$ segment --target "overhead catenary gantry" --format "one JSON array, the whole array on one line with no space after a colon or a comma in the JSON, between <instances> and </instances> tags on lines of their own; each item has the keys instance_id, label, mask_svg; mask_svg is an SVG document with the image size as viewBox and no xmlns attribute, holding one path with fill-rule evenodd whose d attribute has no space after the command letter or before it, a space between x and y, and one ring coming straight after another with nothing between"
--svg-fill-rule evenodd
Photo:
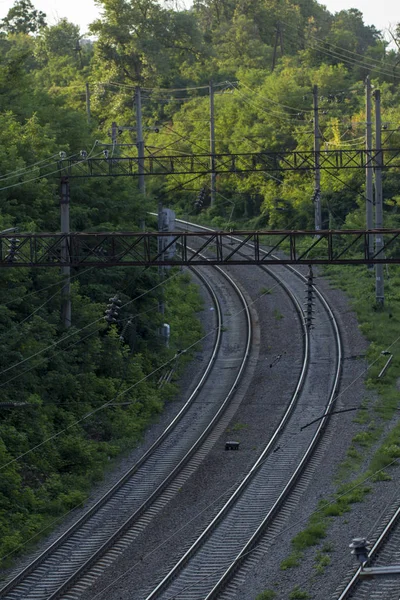
<instances>
[{"instance_id":1,"label":"overhead catenary gantry","mask_svg":"<svg viewBox=\"0 0 400 600\"><path fill-rule=\"evenodd\" d=\"M224 231L190 232L107 232L85 233L18 233L18 239L9 234L0 234L0 268L29 267L78 267L151 266L237 265L318 264L400 264L400 229L364 230L276 231L246 231L228 232ZM369 239L378 235L382 237L382 247L371 256L369 252ZM160 237L166 238L165 243L159 244ZM209 258L203 257L206 250ZM192 250L196 239L196 248Z\"/></svg>"},{"instance_id":2,"label":"overhead catenary gantry","mask_svg":"<svg viewBox=\"0 0 400 600\"><path fill-rule=\"evenodd\" d=\"M174 175L197 175L215 173L271 172L288 171L314 171L317 157L320 170L375 168L378 160L382 160L382 169L400 167L400 149L392 148L380 151L360 149L352 150L324 150L317 153L313 151L234 153L218 153L213 155L213 170L210 165L211 153L162 156L150 155L142 157L112 157L77 159L64 159L57 162L57 171L62 175L70 178L101 177L139 176L143 168L145 175L163 176ZM48 169L49 174L54 173L54 165Z\"/></svg>"}]
</instances>

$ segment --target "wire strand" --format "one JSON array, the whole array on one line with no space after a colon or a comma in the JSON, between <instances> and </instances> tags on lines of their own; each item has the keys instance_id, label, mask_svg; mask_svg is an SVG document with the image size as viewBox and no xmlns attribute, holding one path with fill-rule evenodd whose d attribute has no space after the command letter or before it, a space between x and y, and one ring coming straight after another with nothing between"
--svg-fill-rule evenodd
<instances>
[{"instance_id":1,"label":"wire strand","mask_svg":"<svg viewBox=\"0 0 400 600\"><path fill-rule=\"evenodd\" d=\"M259 97L275 105L283 107L293 111L300 112L313 113L313 110L311 109L298 108L286 105L282 103L272 100L272 99L262 95L258 92L252 89L241 81L240 80L239 85L244 87L254 94L258 94Z\"/></svg>"},{"instance_id":2,"label":"wire strand","mask_svg":"<svg viewBox=\"0 0 400 600\"><path fill-rule=\"evenodd\" d=\"M0 372L0 376L9 371L39 355L46 351L55 347L64 341L86 329L92 325L96 324L103 320L103 317L100 317L92 322L77 330L69 334L63 338L38 351L15 364L7 368ZM131 300L120 306L121 309L131 304L159 287L165 283L163 282L159 282L149 290L146 291ZM175 276L177 275L173 275L170 279Z\"/></svg>"},{"instance_id":3,"label":"wire strand","mask_svg":"<svg viewBox=\"0 0 400 600\"><path fill-rule=\"evenodd\" d=\"M54 174L64 170L65 167L62 167L55 170L45 174L29 179L25 181L16 183L5 187L0 188L0 192L3 191L13 188L21 186L31 182L40 180ZM75 164L80 164L86 161L88 159L87 158L76 162L78 163ZM68 159L62 159L65 160L72 158L78 154L74 154L69 157L66 158ZM93 157L99 156L103 153L102 152Z\"/></svg>"},{"instance_id":4,"label":"wire strand","mask_svg":"<svg viewBox=\"0 0 400 600\"><path fill-rule=\"evenodd\" d=\"M12 178L25 171L33 170L36 166L41 165L44 163L49 163L54 161L50 160L55 158L60 155L56 152L55 154L47 158L32 164L20 169L18 169L12 172L7 173L4 175L0 175L0 181L4 181L8 179Z\"/></svg>"}]
</instances>

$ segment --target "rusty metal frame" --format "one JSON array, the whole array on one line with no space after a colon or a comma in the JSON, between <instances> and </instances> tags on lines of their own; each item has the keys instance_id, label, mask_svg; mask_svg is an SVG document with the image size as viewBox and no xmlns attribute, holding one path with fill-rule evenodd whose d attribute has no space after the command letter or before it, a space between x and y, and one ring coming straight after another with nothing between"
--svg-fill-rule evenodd
<instances>
[{"instance_id":1,"label":"rusty metal frame","mask_svg":"<svg viewBox=\"0 0 400 600\"><path fill-rule=\"evenodd\" d=\"M400 229L383 229L379 230L331 230L319 231L287 230L186 232L110 232L88 233L19 233L14 255L10 257L8 249L14 235L0 234L0 268L21 267L69 267L156 266L208 265L345 264L375 264L379 263L400 264ZM368 257L368 237L383 236L384 249ZM159 237L168 237L165 247L159 251ZM61 247L66 241L67 247L67 258L62 259ZM169 250L175 243L176 247L175 257L171 258ZM248 251L245 255L241 251L246 243ZM207 257L202 256L206 251Z\"/></svg>"},{"instance_id":2,"label":"rusty metal frame","mask_svg":"<svg viewBox=\"0 0 400 600\"><path fill-rule=\"evenodd\" d=\"M283 152L223 153L213 155L214 161L214 171L218 173L298 171L311 171L315 169L316 155L315 151L285 151ZM68 159L57 161L57 168L61 176L68 176L69 178L139 176L138 157L115 157L109 158ZM394 168L400 166L400 149L394 148L386 148L381 151L360 149L324 150L319 152L319 162L322 170L375 168L379 153L383 161L382 168ZM210 173L210 154L167 155L163 156L155 155L144 156L142 160L144 165L145 175L163 175L206 174ZM54 164L46 168L49 175L54 171ZM42 176L47 175L43 170Z\"/></svg>"}]
</instances>

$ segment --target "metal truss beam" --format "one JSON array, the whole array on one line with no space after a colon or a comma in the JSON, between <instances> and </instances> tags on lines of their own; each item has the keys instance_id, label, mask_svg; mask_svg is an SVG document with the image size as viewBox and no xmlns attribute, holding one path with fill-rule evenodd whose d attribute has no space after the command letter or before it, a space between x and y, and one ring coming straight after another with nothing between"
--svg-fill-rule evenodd
<instances>
[{"instance_id":1,"label":"metal truss beam","mask_svg":"<svg viewBox=\"0 0 400 600\"><path fill-rule=\"evenodd\" d=\"M240 265L315 264L376 264L383 263L400 264L400 229L383 229L379 230L274 231L200 232L179 232L155 233L151 232L77 233L64 234L58 233L31 233L18 234L18 240L12 235L0 234L0 268L23 267L78 267L151 266ZM368 257L369 239L378 235L383 238L383 249ZM167 238L163 244L157 244L160 237ZM13 252L10 256L10 246L13 239Z\"/></svg>"},{"instance_id":2,"label":"metal truss beam","mask_svg":"<svg viewBox=\"0 0 400 600\"><path fill-rule=\"evenodd\" d=\"M268 152L225 154L214 154L213 173L221 173L269 172L294 171L310 171L315 169L316 155L315 151L296 151L292 152ZM67 176L71 178L94 177L104 177L139 176L139 157L107 158L70 159L58 161L57 166L61 176ZM159 176L193 174L207 174L211 173L210 162L210 154L158 156L152 155L141 158L144 168L145 175L155 175ZM319 163L322 170L350 169L363 169L376 166L379 151L371 150L369 156L365 149L357 150L326 150L319 152ZM400 167L400 149L382 149L382 168ZM47 168L49 174L54 173L54 166Z\"/></svg>"}]
</instances>

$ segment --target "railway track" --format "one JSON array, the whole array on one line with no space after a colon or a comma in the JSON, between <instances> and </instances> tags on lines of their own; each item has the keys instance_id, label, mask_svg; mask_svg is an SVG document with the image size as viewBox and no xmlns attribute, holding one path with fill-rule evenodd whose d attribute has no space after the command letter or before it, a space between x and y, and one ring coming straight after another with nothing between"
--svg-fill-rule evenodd
<instances>
[{"instance_id":1,"label":"railway track","mask_svg":"<svg viewBox=\"0 0 400 600\"><path fill-rule=\"evenodd\" d=\"M397 499L390 508L375 538L371 540L372 545L365 568L384 567L395 565L398 567L396 575L388 573L366 578L364 569L358 568L338 590L334 595L332 600L399 600L400 594L400 513L399 500Z\"/></svg>"},{"instance_id":2,"label":"railway track","mask_svg":"<svg viewBox=\"0 0 400 600\"><path fill-rule=\"evenodd\" d=\"M206 600L231 597L228 584L238 569L258 545L266 533L278 530L281 511L288 502L300 478L314 454L322 437L339 386L342 352L339 330L332 311L321 293L315 289L315 314L313 335L304 327L305 348L303 368L295 391L280 424L251 470L214 519L180 559L155 587L144 596L148 600L180 598L187 600ZM304 276L293 268L277 267L273 275L290 295L300 315L302 312L299 299L304 293ZM302 430L302 426L313 421L324 414L322 419ZM233 240L240 245L241 240Z\"/></svg>"},{"instance_id":3,"label":"railway track","mask_svg":"<svg viewBox=\"0 0 400 600\"><path fill-rule=\"evenodd\" d=\"M249 355L252 333L250 312L243 294L231 278L219 269L213 270L212 285L196 269L197 275L209 289L217 316L214 350L207 367L194 391L179 413L159 438L130 470L89 510L50 546L10 579L0 591L0 598L7 600L55 600L59 598L78 598L113 561L126 550L154 517L177 492L186 480L197 467L226 426L236 387L243 374ZM223 314L236 315L229 327L225 332Z\"/></svg>"}]
</instances>

